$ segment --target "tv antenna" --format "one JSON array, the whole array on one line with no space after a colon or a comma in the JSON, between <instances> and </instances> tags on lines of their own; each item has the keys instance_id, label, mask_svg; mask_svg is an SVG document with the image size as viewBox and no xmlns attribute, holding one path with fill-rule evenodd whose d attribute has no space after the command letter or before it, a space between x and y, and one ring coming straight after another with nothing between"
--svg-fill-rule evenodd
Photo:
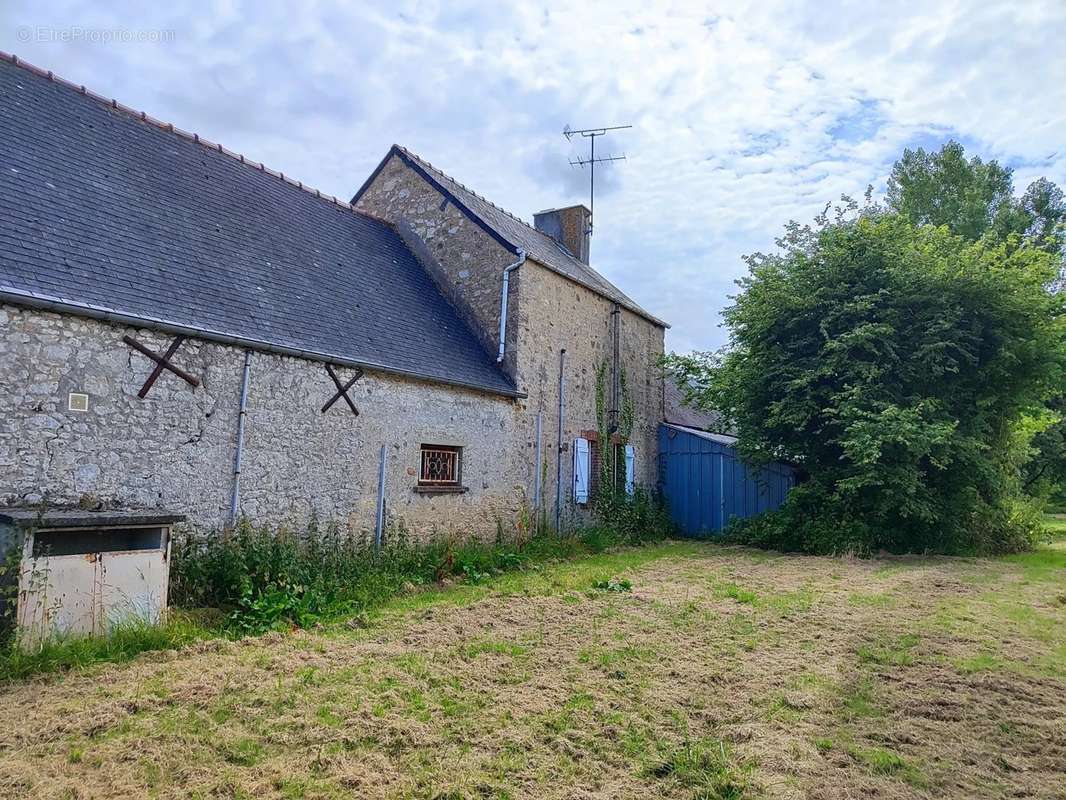
<instances>
[{"instance_id":1,"label":"tv antenna","mask_svg":"<svg viewBox=\"0 0 1066 800\"><path fill-rule=\"evenodd\" d=\"M589 222L586 234L591 237L593 230L593 224L595 176L595 165L599 163L626 160L624 152L621 156L595 157L595 139L606 134L607 132L632 128L632 125L607 126L607 127L574 130L568 125L564 127L563 134L569 142L578 135L589 139L590 145L589 157L585 159L579 158L569 160L570 166L590 167L590 191Z\"/></svg>"}]
</instances>

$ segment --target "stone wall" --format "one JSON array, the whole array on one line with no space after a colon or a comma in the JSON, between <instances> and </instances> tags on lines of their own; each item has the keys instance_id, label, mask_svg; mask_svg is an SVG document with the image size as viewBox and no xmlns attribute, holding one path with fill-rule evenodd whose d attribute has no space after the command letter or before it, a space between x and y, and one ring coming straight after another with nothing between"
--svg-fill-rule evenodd
<instances>
[{"instance_id":1,"label":"stone wall","mask_svg":"<svg viewBox=\"0 0 1066 800\"><path fill-rule=\"evenodd\" d=\"M516 260L516 255L483 230L393 153L357 204L357 208L374 214L391 222L434 279L438 286L478 337L487 354L498 353L500 304L504 268ZM512 272L508 300L507 344L503 369L514 378L516 362L516 328L513 321L520 301L519 283L522 275Z\"/></svg>"},{"instance_id":2,"label":"stone wall","mask_svg":"<svg viewBox=\"0 0 1066 800\"><path fill-rule=\"evenodd\" d=\"M121 342L125 333L160 353L174 337L70 316L0 305L0 360L4 365L4 388L0 395L0 504L71 503L92 499L124 507L159 507L188 514L195 528L219 528L228 519L244 350L204 341L187 339L173 361L202 380L197 389L165 371L143 401L136 396L154 363ZM241 511L256 522L302 524L313 511L321 520L337 520L349 531L370 533L374 526L379 448L386 443L389 452L386 501L389 517L424 537L435 532L494 536L498 520L508 528L529 494L532 460L530 435L521 435L521 408L508 399L452 387L368 373L349 391L361 414L355 418L341 400L324 415L319 409L336 390L321 363L257 352L252 357L241 489ZM421 443L463 446L464 494L426 496L415 492ZM88 412L67 411L68 392L86 392L90 398ZM342 382L352 374L340 369Z\"/></svg>"},{"instance_id":3,"label":"stone wall","mask_svg":"<svg viewBox=\"0 0 1066 800\"><path fill-rule=\"evenodd\" d=\"M534 435L537 414L542 415L542 511L554 514L558 421L559 349L567 349L562 464L563 518L583 514L572 503L572 439L596 427L596 368L612 356L612 302L530 259L512 274L504 367L528 398L517 401L437 384L367 373L350 392L361 413L355 418L341 400L324 415L319 409L335 390L321 363L257 352L252 357L240 510L255 522L305 522L312 513L357 533L373 531L380 445L388 446L387 505L389 519L425 537L437 532L492 536L500 523L509 528L530 498L537 471ZM154 363L121 342L126 332L159 353L174 337L60 314L3 305L0 309L0 360L4 365L4 391L0 393L0 505L100 501L124 507L159 507L187 513L195 528L218 528L228 520L244 350L199 340L187 339L174 361L203 381L197 389L165 371L144 401L136 396ZM358 204L393 223L490 354L497 351L502 270L515 259L513 254L393 154ZM622 308L620 352L633 402L637 482L651 487L656 482L656 431L663 417L661 373L656 363L663 350L663 328ZM426 495L415 492L421 443L463 446L464 494ZM90 395L88 412L67 411L67 394L76 391Z\"/></svg>"},{"instance_id":4,"label":"stone wall","mask_svg":"<svg viewBox=\"0 0 1066 800\"><path fill-rule=\"evenodd\" d=\"M558 419L559 350L567 349L563 435L562 480L565 516L582 515L572 504L572 440L585 431L597 429L595 401L597 367L613 355L611 301L530 259L512 275L508 302L507 355L504 366L528 398L518 403L516 440L531 436L538 412L542 415L542 466L547 465L542 505L549 515L554 513ZM479 335L486 349L493 353L497 346L501 272L515 257L393 153L360 199L358 207L387 219L398 228L448 296ZM634 428L631 438L635 451L636 482L652 488L657 480L657 428L663 418L661 369L657 365L665 344L663 328L623 308L621 312L620 355L634 403ZM532 473L522 477L531 483Z\"/></svg>"},{"instance_id":5,"label":"stone wall","mask_svg":"<svg viewBox=\"0 0 1066 800\"><path fill-rule=\"evenodd\" d=\"M543 413L545 437L551 446L549 472L554 493L554 446L558 429L559 350L566 348L563 439L566 450L562 463L564 495L570 501L573 476L569 443L585 431L597 430L596 381L598 367L613 358L612 302L532 261L524 268L518 337L521 343L536 342L537 347L519 345L518 386L529 394L526 404L529 414ZM635 481L646 487L654 487L657 480L657 430L662 418L662 373L657 361L663 353L664 329L623 308L620 312L620 359L634 407L634 424L630 440L635 452ZM608 365L607 405L609 409L611 377Z\"/></svg>"}]
</instances>

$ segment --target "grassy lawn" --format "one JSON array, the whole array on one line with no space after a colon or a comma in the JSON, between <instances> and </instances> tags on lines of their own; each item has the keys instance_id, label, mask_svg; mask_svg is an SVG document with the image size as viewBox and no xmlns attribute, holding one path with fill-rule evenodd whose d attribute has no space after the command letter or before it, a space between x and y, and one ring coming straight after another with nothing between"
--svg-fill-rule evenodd
<instances>
[{"instance_id":1,"label":"grassy lawn","mask_svg":"<svg viewBox=\"0 0 1066 800\"><path fill-rule=\"evenodd\" d=\"M0 688L0 796L62 798L145 797L188 798L739 798L1066 797L1066 520L1057 520L1057 539L1037 552L1000 559L838 559L786 556L692 542L621 551L401 597L370 618L311 631L228 642L212 641Z\"/></svg>"},{"instance_id":2,"label":"grassy lawn","mask_svg":"<svg viewBox=\"0 0 1066 800\"><path fill-rule=\"evenodd\" d=\"M1047 528L1053 540L1059 540L1066 539L1066 514L1055 514L1047 516Z\"/></svg>"}]
</instances>

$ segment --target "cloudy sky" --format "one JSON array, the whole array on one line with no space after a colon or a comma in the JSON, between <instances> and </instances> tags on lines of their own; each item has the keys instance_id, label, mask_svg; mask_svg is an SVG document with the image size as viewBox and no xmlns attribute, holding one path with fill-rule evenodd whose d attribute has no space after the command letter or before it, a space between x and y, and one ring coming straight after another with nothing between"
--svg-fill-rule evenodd
<instances>
[{"instance_id":1,"label":"cloudy sky","mask_svg":"<svg viewBox=\"0 0 1066 800\"><path fill-rule=\"evenodd\" d=\"M482 194L528 220L540 208L587 201L587 174L568 165L585 143L567 144L561 129L629 123L634 129L601 140L600 151L629 157L599 173L592 263L646 308L673 323L667 346L679 350L716 348L726 340L718 317L744 268L741 254L770 248L787 219L807 220L842 192L860 195L868 183L881 192L892 163L906 146L936 146L953 136L973 152L1014 167L1018 191L1041 174L1066 185L1066 1L960 0L940 2L706 2L650 4L617 0L609 3L391 2L377 3L169 0L165 3L109 2L0 2L0 48L332 193L348 199L394 141L403 144Z\"/></svg>"}]
</instances>

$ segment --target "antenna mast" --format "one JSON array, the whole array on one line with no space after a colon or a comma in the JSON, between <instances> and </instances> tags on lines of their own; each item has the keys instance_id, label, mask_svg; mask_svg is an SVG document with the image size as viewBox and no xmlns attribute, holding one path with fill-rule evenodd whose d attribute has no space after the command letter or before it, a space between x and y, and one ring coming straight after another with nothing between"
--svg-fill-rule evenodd
<instances>
[{"instance_id":1,"label":"antenna mast","mask_svg":"<svg viewBox=\"0 0 1066 800\"><path fill-rule=\"evenodd\" d=\"M606 134L607 132L632 128L632 125L625 125L573 130L568 125L563 129L563 134L569 142L577 135L590 139L590 150L588 159L570 159L571 166L590 166L590 203L589 208L590 214L588 227L586 233L591 238L593 230L594 212L595 168L596 163L626 160L626 155L595 158L595 139Z\"/></svg>"}]
</instances>

